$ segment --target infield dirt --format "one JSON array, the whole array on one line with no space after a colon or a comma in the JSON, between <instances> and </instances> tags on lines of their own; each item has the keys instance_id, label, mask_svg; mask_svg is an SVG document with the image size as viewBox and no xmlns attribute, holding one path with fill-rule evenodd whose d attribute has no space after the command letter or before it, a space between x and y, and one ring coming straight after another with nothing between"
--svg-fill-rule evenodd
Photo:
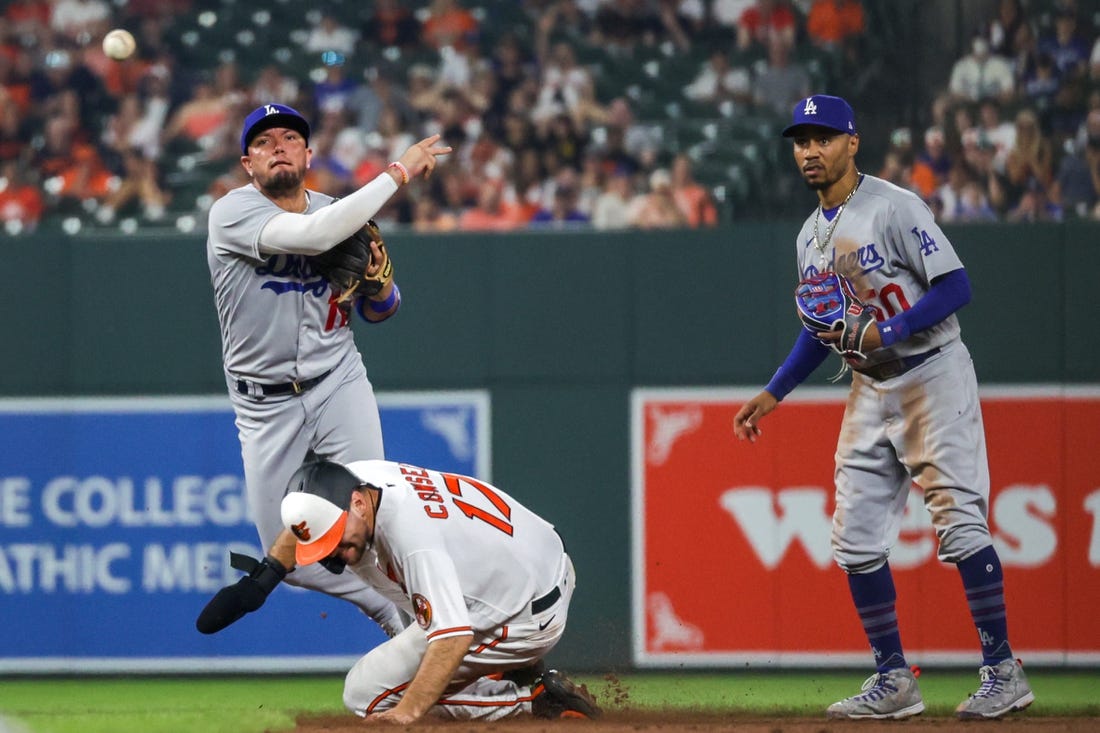
<instances>
[{"instance_id":1,"label":"infield dirt","mask_svg":"<svg viewBox=\"0 0 1100 733\"><path fill-rule=\"evenodd\" d=\"M484 723L464 721L425 721L415 725L420 730L459 733L611 733L637 733L642 730L657 733L857 733L910 733L914 731L953 731L1011 733L1093 733L1100 730L1100 717L1038 717L1025 713L994 721L961 721L953 717L918 716L901 721L834 721L819 717L768 717L685 713L681 711L659 712L615 711L595 721L566 720L554 722L530 719ZM302 716L294 733L361 733L369 727L363 720L350 714L343 716Z\"/></svg>"}]
</instances>

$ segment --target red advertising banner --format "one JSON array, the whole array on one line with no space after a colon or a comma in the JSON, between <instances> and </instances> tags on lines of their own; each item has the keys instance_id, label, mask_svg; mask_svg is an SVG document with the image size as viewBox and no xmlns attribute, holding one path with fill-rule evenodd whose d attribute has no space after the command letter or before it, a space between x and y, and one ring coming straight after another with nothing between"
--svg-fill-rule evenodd
<instances>
[{"instance_id":1,"label":"red advertising banner","mask_svg":"<svg viewBox=\"0 0 1100 733\"><path fill-rule=\"evenodd\" d=\"M756 391L708 389L636 389L632 408L634 658L639 666L728 666L733 665L816 666L868 664L872 657L849 597L845 576L832 560L830 548L834 455L847 389L805 389L792 394L762 424L763 435L754 443L737 441L732 426L737 409ZM1005 573L1010 636L1015 654L1032 663L1084 665L1100 664L1100 626L1095 623L1100 593L1100 389L1023 387L982 390L982 402L991 474L990 524ZM898 592L897 614L908 659L915 664L977 664L981 656L957 569L936 559L937 541L918 489L912 488L898 541L889 555Z\"/></svg>"}]
</instances>

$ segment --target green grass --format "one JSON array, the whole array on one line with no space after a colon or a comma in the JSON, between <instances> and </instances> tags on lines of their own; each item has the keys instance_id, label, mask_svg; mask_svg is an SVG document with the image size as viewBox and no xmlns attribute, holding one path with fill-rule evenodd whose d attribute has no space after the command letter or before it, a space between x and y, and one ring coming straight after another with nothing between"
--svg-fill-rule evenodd
<instances>
[{"instance_id":1,"label":"green grass","mask_svg":"<svg viewBox=\"0 0 1100 733\"><path fill-rule=\"evenodd\" d=\"M7 718L9 729L0 719L0 731L18 730L13 721L36 733L254 733L292 729L299 713L342 713L342 677L238 676L233 677L0 679L0 717ZM854 693L864 677L858 672L823 672L647 673L605 677L594 675L577 677L598 695L606 710L680 709L693 712L718 712L776 716L818 716L829 702ZM1100 670L1079 672L1032 670L1030 678L1038 700L1031 713L1046 716L1100 716L1100 705L1092 701L1100 684ZM926 670L920 679L928 716L950 716L956 704L978 685L975 672Z\"/></svg>"}]
</instances>

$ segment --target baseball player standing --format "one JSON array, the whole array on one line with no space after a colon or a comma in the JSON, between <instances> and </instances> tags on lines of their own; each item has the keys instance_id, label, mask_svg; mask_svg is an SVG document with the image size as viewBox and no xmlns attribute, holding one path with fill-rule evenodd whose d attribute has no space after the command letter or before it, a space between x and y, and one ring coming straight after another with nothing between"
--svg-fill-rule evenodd
<instances>
[{"instance_id":1,"label":"baseball player standing","mask_svg":"<svg viewBox=\"0 0 1100 733\"><path fill-rule=\"evenodd\" d=\"M856 169L855 158L860 142L850 105L838 96L814 95L799 102L782 136L793 139L794 159L808 187L818 192L819 205L802 226L796 244L800 279L828 270L849 277L862 300L877 307L878 323L870 327L863 342L864 358L851 358L852 381L836 453L836 507L833 519L832 544L834 559L847 574L850 592L878 666L861 693L828 706L829 718L903 718L923 712L924 705L914 673L905 662L895 610L896 595L888 559L889 548L896 540L911 483L920 486L939 542L938 558L957 566L981 647L980 687L956 708L960 718L993 718L1027 707L1035 699L1019 662L1013 658L1008 637L1002 569L987 523L989 476L975 372L954 312L970 301L970 283L959 258L926 205L914 194ZM743 405L734 419L737 438L753 441L760 435L759 421L825 360L840 331L814 336L804 328L787 358L763 391Z\"/></svg>"},{"instance_id":2,"label":"baseball player standing","mask_svg":"<svg viewBox=\"0 0 1100 733\"><path fill-rule=\"evenodd\" d=\"M591 695L560 672L546 669L542 659L562 638L575 585L575 569L555 528L499 489L478 479L378 459L345 464L323 460L306 463L293 475L281 504L282 523L288 531L270 551L273 558L298 572L319 561L330 571L361 578L413 616L417 623L363 656L346 676L343 698L348 709L372 721L409 724L428 714L442 718L492 720L524 715L546 718L594 718L601 713Z\"/></svg>"},{"instance_id":3,"label":"baseball player standing","mask_svg":"<svg viewBox=\"0 0 1100 733\"><path fill-rule=\"evenodd\" d=\"M311 160L309 124L294 108L272 102L256 109L245 118L241 135L241 163L252 182L228 192L210 209L207 254L221 331L224 368L240 438L248 502L264 547L270 546L283 530L278 509L288 479L310 453L342 460L384 457L380 420L374 393L348 323L351 306L368 322L384 321L400 308L400 292L392 279L376 294L343 304L336 301L326 280L312 272L309 257L328 250L362 228L399 188L417 175L429 176L438 156L452 151L434 135L415 144L376 178L341 200L305 188L304 179ZM352 574L334 575L312 565L286 578L288 582L334 595L356 604L393 636L405 626L393 605ZM287 572L268 558L252 569L252 577L270 592ZM200 629L209 634L222 627L216 624Z\"/></svg>"}]
</instances>

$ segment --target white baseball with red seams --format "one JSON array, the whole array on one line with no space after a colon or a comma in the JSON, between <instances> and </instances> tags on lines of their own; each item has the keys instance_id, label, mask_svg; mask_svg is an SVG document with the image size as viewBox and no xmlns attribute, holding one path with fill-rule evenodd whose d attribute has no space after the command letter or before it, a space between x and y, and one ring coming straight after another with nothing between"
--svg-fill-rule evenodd
<instances>
[{"instance_id":1,"label":"white baseball with red seams","mask_svg":"<svg viewBox=\"0 0 1100 733\"><path fill-rule=\"evenodd\" d=\"M124 29L115 29L108 32L104 37L102 44L103 51L110 58L116 60L124 60L130 57L136 50L136 41L133 35L128 31Z\"/></svg>"}]
</instances>

